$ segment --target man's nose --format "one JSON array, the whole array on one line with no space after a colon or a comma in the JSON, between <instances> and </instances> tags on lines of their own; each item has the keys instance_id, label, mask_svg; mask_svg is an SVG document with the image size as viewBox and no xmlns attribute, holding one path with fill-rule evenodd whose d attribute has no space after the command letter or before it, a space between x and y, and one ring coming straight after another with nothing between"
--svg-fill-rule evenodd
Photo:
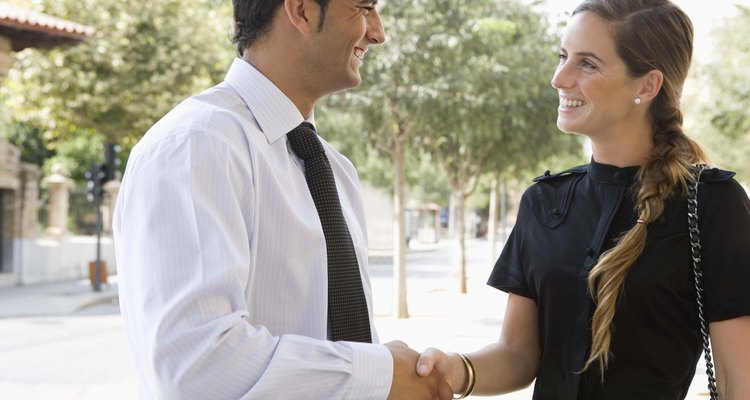
<instances>
[{"instance_id":1,"label":"man's nose","mask_svg":"<svg viewBox=\"0 0 750 400\"><path fill-rule=\"evenodd\" d=\"M385 42L386 38L382 21L379 14L377 10L373 10L368 16L367 21L367 27L366 36L370 43L375 44L381 44Z\"/></svg>"}]
</instances>

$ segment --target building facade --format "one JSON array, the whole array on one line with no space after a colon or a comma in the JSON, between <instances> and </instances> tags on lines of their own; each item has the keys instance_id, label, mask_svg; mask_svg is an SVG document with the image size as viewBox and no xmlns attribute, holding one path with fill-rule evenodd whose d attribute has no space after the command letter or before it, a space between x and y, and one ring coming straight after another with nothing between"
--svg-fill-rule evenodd
<instances>
[{"instance_id":1,"label":"building facade","mask_svg":"<svg viewBox=\"0 0 750 400\"><path fill-rule=\"evenodd\" d=\"M42 236L38 224L40 168L35 165L21 162L20 151L7 141L0 138L0 286L20 284L75 277L80 274L78 266L70 267L71 263L76 264L78 249L91 245L77 246L75 238L71 238L64 231L57 235ZM74 45L80 43L95 32L93 28L22 8L0 3L0 81L4 80L15 62L15 54L27 48L37 48L46 49L62 45Z\"/></svg>"}]
</instances>

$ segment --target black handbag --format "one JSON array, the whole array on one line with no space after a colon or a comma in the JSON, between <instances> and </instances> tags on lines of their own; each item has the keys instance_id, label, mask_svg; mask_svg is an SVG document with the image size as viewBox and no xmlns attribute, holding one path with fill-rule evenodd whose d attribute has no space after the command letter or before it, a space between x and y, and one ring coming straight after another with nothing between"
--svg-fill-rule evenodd
<instances>
[{"instance_id":1,"label":"black handbag","mask_svg":"<svg viewBox=\"0 0 750 400\"><path fill-rule=\"evenodd\" d=\"M697 297L698 313L702 338L704 356L706 364L706 371L708 379L708 387L711 400L717 400L718 396L709 342L708 325L705 318L703 296L703 273L701 256L700 233L698 223L698 201L697 194L701 173L708 168L706 165L697 165L695 169L695 178L689 187L688 194L688 224L692 257L694 278Z\"/></svg>"}]
</instances>

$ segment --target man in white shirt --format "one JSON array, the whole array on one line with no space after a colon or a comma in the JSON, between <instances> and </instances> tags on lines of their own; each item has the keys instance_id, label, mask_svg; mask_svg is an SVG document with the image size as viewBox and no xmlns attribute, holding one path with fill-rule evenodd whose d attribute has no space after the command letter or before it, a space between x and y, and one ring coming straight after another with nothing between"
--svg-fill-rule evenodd
<instances>
[{"instance_id":1,"label":"man in white shirt","mask_svg":"<svg viewBox=\"0 0 750 400\"><path fill-rule=\"evenodd\" d=\"M355 86L360 82L359 67L369 46L384 42L385 36L375 0L234 0L236 33L234 40L242 57L234 60L224 82L180 104L152 127L132 151L119 193L114 222L121 310L138 377L140 396L144 399L450 399L453 393L440 375L419 378L414 371L418 354L398 341L384 345L330 340L327 311L327 258L325 237L305 179L303 162L290 148L286 134L305 121L314 125L313 108L318 99L333 92ZM333 171L343 213L356 251L373 340L377 342L372 316L372 297L367 265L367 239L358 178L352 164L325 141L321 141Z\"/></svg>"}]
</instances>

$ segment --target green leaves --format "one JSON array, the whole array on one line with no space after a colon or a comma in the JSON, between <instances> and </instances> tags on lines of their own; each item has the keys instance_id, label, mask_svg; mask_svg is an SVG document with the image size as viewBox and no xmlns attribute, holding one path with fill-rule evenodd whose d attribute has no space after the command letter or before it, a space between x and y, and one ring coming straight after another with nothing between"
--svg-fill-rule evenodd
<instances>
[{"instance_id":1,"label":"green leaves","mask_svg":"<svg viewBox=\"0 0 750 400\"><path fill-rule=\"evenodd\" d=\"M411 0L386 3L381 12L389 42L370 48L362 68L363 84L355 90L344 92L324 102L317 112L323 125L330 115L330 138L363 160L361 174L384 180L389 176L388 156L397 142L404 144L410 165L438 159L446 168L444 177L454 186L468 177L511 168L528 169L548 155L577 149L577 141L558 133L554 127L556 96L549 84L555 61L552 50L558 41L544 17L519 0ZM78 137L119 142L127 151L153 123L183 99L221 80L234 50L228 39L231 25L231 3L214 0L157 0L146 2L125 2L93 0L36 0L37 10L97 28L95 34L82 44L43 51L29 49L18 54L18 63L0 90L0 96L13 121L41 129L44 145L51 149ZM423 168L409 168L411 181L419 180Z\"/></svg>"},{"instance_id":2,"label":"green leaves","mask_svg":"<svg viewBox=\"0 0 750 400\"><path fill-rule=\"evenodd\" d=\"M46 51L28 49L18 54L18 61L3 89L4 101L18 121L31 123L43 127L46 139L51 142L71 139L86 129L129 147L159 118L184 98L220 80L233 51L226 34L230 14L226 7L223 14L211 8L211 3L203 0L158 0L146 2L129 2L86 0L40 0L37 5L39 11L97 28L95 34L80 45L57 48Z\"/></svg>"},{"instance_id":3,"label":"green leaves","mask_svg":"<svg viewBox=\"0 0 750 400\"><path fill-rule=\"evenodd\" d=\"M329 105L362 114L360 133L355 142L374 148L388 148L394 140L403 140L415 155L427 153L444 167L443 171L454 188L464 187L466 182L488 172L534 168L538 162L553 154L580 151L580 144L572 137L559 133L555 127L557 96L549 84L556 63L553 50L558 41L545 17L521 2L506 0L415 0L406 2L387 2L381 13L388 40L384 45L372 47L362 68L363 84L357 89L337 96Z\"/></svg>"},{"instance_id":4,"label":"green leaves","mask_svg":"<svg viewBox=\"0 0 750 400\"><path fill-rule=\"evenodd\" d=\"M696 136L709 150L714 162L720 167L737 171L739 178L746 181L750 175L750 166L746 161L750 156L750 83L747 67L750 63L750 44L746 39L750 33L750 9L738 6L736 16L725 20L721 26L713 32L713 51L696 60L699 64L690 79L695 91L689 92L685 102L687 111L686 120L690 129L688 133Z\"/></svg>"}]
</instances>

